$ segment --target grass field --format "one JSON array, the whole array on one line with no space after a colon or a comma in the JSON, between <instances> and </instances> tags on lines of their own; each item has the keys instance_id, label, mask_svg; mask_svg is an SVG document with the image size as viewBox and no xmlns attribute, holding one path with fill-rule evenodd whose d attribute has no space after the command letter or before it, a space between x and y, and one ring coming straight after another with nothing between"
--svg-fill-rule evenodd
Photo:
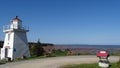
<instances>
[{"instance_id":1,"label":"grass field","mask_svg":"<svg viewBox=\"0 0 120 68\"><path fill-rule=\"evenodd\" d=\"M97 63L93 63L95 64L85 64L73 65L67 65L59 68L102 68L100 67L99 67ZM112 63L112 65L111 63L109 68L118 68L116 63Z\"/></svg>"}]
</instances>

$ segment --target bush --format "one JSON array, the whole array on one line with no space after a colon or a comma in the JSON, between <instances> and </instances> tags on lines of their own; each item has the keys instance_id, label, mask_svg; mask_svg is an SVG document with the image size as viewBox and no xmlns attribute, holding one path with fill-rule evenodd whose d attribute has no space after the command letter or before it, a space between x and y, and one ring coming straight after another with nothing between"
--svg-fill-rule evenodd
<instances>
[{"instance_id":1,"label":"bush","mask_svg":"<svg viewBox=\"0 0 120 68\"><path fill-rule=\"evenodd\" d=\"M0 60L0 65L3 64L7 63L6 62L5 58L4 60Z\"/></svg>"},{"instance_id":2,"label":"bush","mask_svg":"<svg viewBox=\"0 0 120 68\"><path fill-rule=\"evenodd\" d=\"M53 50L53 55L56 56L66 56L67 55L67 51L63 51L60 49L56 50Z\"/></svg>"},{"instance_id":3,"label":"bush","mask_svg":"<svg viewBox=\"0 0 120 68\"><path fill-rule=\"evenodd\" d=\"M30 52L31 56L35 56L40 57L38 56L43 56L45 51L44 50L42 45L40 41L38 40L36 44L32 47L30 48Z\"/></svg>"},{"instance_id":4,"label":"bush","mask_svg":"<svg viewBox=\"0 0 120 68\"><path fill-rule=\"evenodd\" d=\"M117 63L118 68L120 68L120 59Z\"/></svg>"}]
</instances>

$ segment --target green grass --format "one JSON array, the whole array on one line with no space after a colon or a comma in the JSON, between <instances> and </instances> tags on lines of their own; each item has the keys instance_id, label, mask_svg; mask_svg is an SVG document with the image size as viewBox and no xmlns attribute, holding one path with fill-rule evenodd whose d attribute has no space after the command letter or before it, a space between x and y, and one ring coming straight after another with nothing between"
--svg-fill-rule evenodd
<instances>
[{"instance_id":1,"label":"green grass","mask_svg":"<svg viewBox=\"0 0 120 68\"><path fill-rule=\"evenodd\" d=\"M64 51L64 52L57 50L59 51L55 51L54 54L56 57L59 56L66 56L67 55L67 51Z\"/></svg>"},{"instance_id":2,"label":"green grass","mask_svg":"<svg viewBox=\"0 0 120 68\"><path fill-rule=\"evenodd\" d=\"M73 65L67 65L59 68L102 68L100 67L99 67L97 63L93 63L95 64L85 64ZM116 63L112 63L112 65L111 63L109 68L118 68Z\"/></svg>"}]
</instances>

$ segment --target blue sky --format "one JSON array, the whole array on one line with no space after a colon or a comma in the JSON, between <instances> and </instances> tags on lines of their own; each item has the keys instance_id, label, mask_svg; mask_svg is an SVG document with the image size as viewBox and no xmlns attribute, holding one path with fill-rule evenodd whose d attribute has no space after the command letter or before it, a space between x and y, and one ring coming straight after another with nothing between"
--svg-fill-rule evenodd
<instances>
[{"instance_id":1,"label":"blue sky","mask_svg":"<svg viewBox=\"0 0 120 68\"><path fill-rule=\"evenodd\" d=\"M10 20L14 18L17 15L23 21L23 25L29 26L30 27L30 31L27 33L28 37L28 41L31 41L36 42L40 37L41 42L45 43L62 44L95 44L110 45L108 44L115 45L120 45L120 1L118 0L0 0L0 40L4 40L5 33L2 32L4 24L5 25L6 25L10 24Z\"/></svg>"}]
</instances>

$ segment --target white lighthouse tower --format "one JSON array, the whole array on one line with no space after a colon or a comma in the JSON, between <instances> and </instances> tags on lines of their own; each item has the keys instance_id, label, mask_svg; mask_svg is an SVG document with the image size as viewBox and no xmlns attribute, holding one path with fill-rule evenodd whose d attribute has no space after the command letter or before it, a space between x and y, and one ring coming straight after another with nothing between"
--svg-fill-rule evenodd
<instances>
[{"instance_id":1,"label":"white lighthouse tower","mask_svg":"<svg viewBox=\"0 0 120 68\"><path fill-rule=\"evenodd\" d=\"M22 26L22 22L16 15L16 18L12 19L11 24L6 26L3 28L3 32L7 33L5 34L5 38L4 43L2 50L1 48L1 59L3 59L10 58L8 59L12 60L16 58L20 58L24 56L25 57L29 57L30 56L28 44L26 33L27 31L28 33L29 29Z\"/></svg>"}]
</instances>

